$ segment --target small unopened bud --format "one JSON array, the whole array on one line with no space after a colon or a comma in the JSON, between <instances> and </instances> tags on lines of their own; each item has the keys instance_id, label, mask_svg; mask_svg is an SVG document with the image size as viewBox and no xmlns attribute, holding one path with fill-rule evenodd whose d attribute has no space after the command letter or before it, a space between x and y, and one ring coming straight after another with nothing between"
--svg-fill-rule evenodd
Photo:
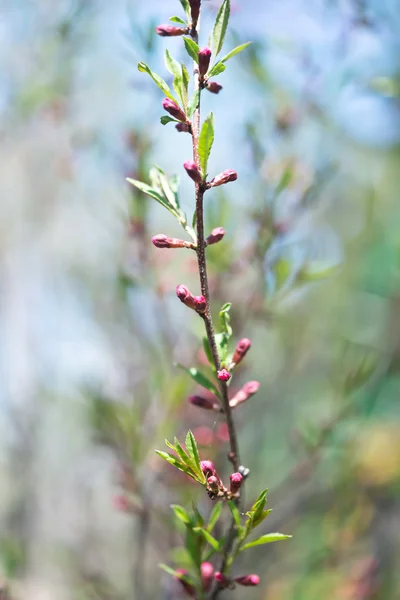
<instances>
[{"instance_id":1,"label":"small unopened bud","mask_svg":"<svg viewBox=\"0 0 400 600\"><path fill-rule=\"evenodd\" d=\"M175 125L176 130L180 132L184 132L189 133L191 130L190 126L188 123L184 123L182 122Z\"/></svg>"},{"instance_id":2,"label":"small unopened bud","mask_svg":"<svg viewBox=\"0 0 400 600\"><path fill-rule=\"evenodd\" d=\"M192 248L194 247L192 243L180 239L174 238L170 238L163 234L158 234L152 238L152 242L155 247L160 248Z\"/></svg>"},{"instance_id":3,"label":"small unopened bud","mask_svg":"<svg viewBox=\"0 0 400 600\"><path fill-rule=\"evenodd\" d=\"M201 565L200 569L202 582L204 590L207 591L211 588L212 583L213 579L214 569L213 565L209 562L203 562Z\"/></svg>"},{"instance_id":4,"label":"small unopened bud","mask_svg":"<svg viewBox=\"0 0 400 600\"><path fill-rule=\"evenodd\" d=\"M115 495L113 498L113 505L116 510L123 512L127 512L130 510L131 506L129 501L127 497L123 495Z\"/></svg>"},{"instance_id":5,"label":"small unopened bud","mask_svg":"<svg viewBox=\"0 0 400 600\"><path fill-rule=\"evenodd\" d=\"M203 295L194 297L194 308L199 315L203 315L206 311L207 305L206 300Z\"/></svg>"},{"instance_id":6,"label":"small unopened bud","mask_svg":"<svg viewBox=\"0 0 400 600\"><path fill-rule=\"evenodd\" d=\"M177 286L176 291L177 296L183 304L184 304L190 308L194 309L195 305L194 304L194 298L193 296L185 285L181 284Z\"/></svg>"},{"instance_id":7,"label":"small unopened bud","mask_svg":"<svg viewBox=\"0 0 400 600\"><path fill-rule=\"evenodd\" d=\"M183 579L182 580L179 576L175 576L175 579L180 582L183 588L190 597L194 598L196 595L196 590L194 586L187 581ZM176 569L176 573L177 573L186 577L188 572L184 569Z\"/></svg>"},{"instance_id":8,"label":"small unopened bud","mask_svg":"<svg viewBox=\"0 0 400 600\"><path fill-rule=\"evenodd\" d=\"M259 585L260 581L260 577L258 575L254 574L250 574L241 577L235 578L234 581L240 585L245 586L255 586Z\"/></svg>"},{"instance_id":9,"label":"small unopened bud","mask_svg":"<svg viewBox=\"0 0 400 600\"><path fill-rule=\"evenodd\" d=\"M230 580L222 573L218 571L216 573L215 571L214 577L215 581L221 586L219 587L228 587L230 584Z\"/></svg>"},{"instance_id":10,"label":"small unopened bud","mask_svg":"<svg viewBox=\"0 0 400 600\"><path fill-rule=\"evenodd\" d=\"M172 37L184 35L188 33L188 28L183 28L174 26L167 24L163 24L156 27L156 32L159 36L166 37Z\"/></svg>"},{"instance_id":11,"label":"small unopened bud","mask_svg":"<svg viewBox=\"0 0 400 600\"><path fill-rule=\"evenodd\" d=\"M217 372L217 376L220 381L222 381L226 382L230 380L231 376L231 374L226 370L228 369L222 369Z\"/></svg>"},{"instance_id":12,"label":"small unopened bud","mask_svg":"<svg viewBox=\"0 0 400 600\"><path fill-rule=\"evenodd\" d=\"M221 91L222 87L221 85L214 81L210 81L212 82L208 82L206 88L209 92L216 94L217 94Z\"/></svg>"},{"instance_id":13,"label":"small unopened bud","mask_svg":"<svg viewBox=\"0 0 400 600\"><path fill-rule=\"evenodd\" d=\"M216 473L215 467L212 461L206 460L200 462L200 466L203 473L206 477L209 477L215 475Z\"/></svg>"},{"instance_id":14,"label":"small unopened bud","mask_svg":"<svg viewBox=\"0 0 400 600\"><path fill-rule=\"evenodd\" d=\"M201 0L189 0L191 11L192 27L195 29L199 18L200 10Z\"/></svg>"},{"instance_id":15,"label":"small unopened bud","mask_svg":"<svg viewBox=\"0 0 400 600\"><path fill-rule=\"evenodd\" d=\"M210 49L207 47L199 51L198 55L199 65L199 75L202 79L205 76L208 70L212 53Z\"/></svg>"},{"instance_id":16,"label":"small unopened bud","mask_svg":"<svg viewBox=\"0 0 400 600\"><path fill-rule=\"evenodd\" d=\"M189 403L190 403L195 406L197 406L206 410L219 410L219 405L211 399L196 395L193 395L188 398Z\"/></svg>"},{"instance_id":17,"label":"small unopened bud","mask_svg":"<svg viewBox=\"0 0 400 600\"><path fill-rule=\"evenodd\" d=\"M216 176L210 183L210 187L217 187L225 184L231 182L236 181L238 177L237 173L233 170L229 169L225 171Z\"/></svg>"},{"instance_id":18,"label":"small unopened bud","mask_svg":"<svg viewBox=\"0 0 400 600\"><path fill-rule=\"evenodd\" d=\"M180 121L185 122L186 122L186 116L182 109L178 106L178 104L172 100L168 98L165 98L162 103L164 110L170 114L173 117Z\"/></svg>"},{"instance_id":19,"label":"small unopened bud","mask_svg":"<svg viewBox=\"0 0 400 600\"><path fill-rule=\"evenodd\" d=\"M225 235L225 230L221 227L217 227L212 230L211 234L205 239L207 247L209 245L215 244L222 240Z\"/></svg>"},{"instance_id":20,"label":"small unopened bud","mask_svg":"<svg viewBox=\"0 0 400 600\"><path fill-rule=\"evenodd\" d=\"M208 488L213 492L218 492L219 488L219 481L217 477L215 476L211 476L207 478L207 480Z\"/></svg>"},{"instance_id":21,"label":"small unopened bud","mask_svg":"<svg viewBox=\"0 0 400 600\"><path fill-rule=\"evenodd\" d=\"M184 163L184 167L187 173L192 180L196 183L201 183L202 181L202 177L200 172L195 162L193 161L189 161L189 160Z\"/></svg>"},{"instance_id":22,"label":"small unopened bud","mask_svg":"<svg viewBox=\"0 0 400 600\"><path fill-rule=\"evenodd\" d=\"M246 401L259 391L260 383L257 381L249 381L240 389L230 401L229 404L231 408L234 408Z\"/></svg>"},{"instance_id":23,"label":"small unopened bud","mask_svg":"<svg viewBox=\"0 0 400 600\"><path fill-rule=\"evenodd\" d=\"M230 490L232 494L236 494L239 490L241 486L243 481L243 476L238 472L236 472L230 475Z\"/></svg>"},{"instance_id":24,"label":"small unopened bud","mask_svg":"<svg viewBox=\"0 0 400 600\"><path fill-rule=\"evenodd\" d=\"M247 353L251 346L251 342L248 338L243 338L238 342L232 359L232 363L236 365L240 363Z\"/></svg>"}]
</instances>

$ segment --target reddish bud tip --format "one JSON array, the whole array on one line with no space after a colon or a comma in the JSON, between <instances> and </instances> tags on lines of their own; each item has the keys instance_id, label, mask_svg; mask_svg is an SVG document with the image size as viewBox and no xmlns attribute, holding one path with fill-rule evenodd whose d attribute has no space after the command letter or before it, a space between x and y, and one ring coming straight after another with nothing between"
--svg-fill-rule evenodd
<instances>
[{"instance_id":1,"label":"reddish bud tip","mask_svg":"<svg viewBox=\"0 0 400 600\"><path fill-rule=\"evenodd\" d=\"M220 381L222 381L226 382L230 380L231 376L231 375L226 369L222 369L217 372L217 376Z\"/></svg>"},{"instance_id":2,"label":"reddish bud tip","mask_svg":"<svg viewBox=\"0 0 400 600\"><path fill-rule=\"evenodd\" d=\"M221 587L228 587L230 583L229 579L222 573L218 571L214 573L214 578L220 586Z\"/></svg>"},{"instance_id":3,"label":"reddish bud tip","mask_svg":"<svg viewBox=\"0 0 400 600\"><path fill-rule=\"evenodd\" d=\"M172 100L168 98L165 98L162 103L164 110L170 114L173 117L180 121L185 122L186 120L186 115L178 105L177 103Z\"/></svg>"},{"instance_id":4,"label":"reddish bud tip","mask_svg":"<svg viewBox=\"0 0 400 600\"><path fill-rule=\"evenodd\" d=\"M259 585L260 581L260 577L258 575L254 574L250 574L245 576L239 577L234 579L234 581L240 585L245 586L255 586Z\"/></svg>"},{"instance_id":5,"label":"reddish bud tip","mask_svg":"<svg viewBox=\"0 0 400 600\"><path fill-rule=\"evenodd\" d=\"M216 471L214 465L212 461L206 460L200 462L201 469L203 473L206 477L211 477L209 476L215 475Z\"/></svg>"},{"instance_id":6,"label":"reddish bud tip","mask_svg":"<svg viewBox=\"0 0 400 600\"><path fill-rule=\"evenodd\" d=\"M176 290L176 294L180 301L190 308L194 308L194 298L187 287L185 285L181 284L177 286Z\"/></svg>"},{"instance_id":7,"label":"reddish bud tip","mask_svg":"<svg viewBox=\"0 0 400 600\"><path fill-rule=\"evenodd\" d=\"M236 181L238 177L237 173L233 170L229 169L221 173L214 178L210 183L211 187L217 187L221 185L223 185L230 182Z\"/></svg>"},{"instance_id":8,"label":"reddish bud tip","mask_svg":"<svg viewBox=\"0 0 400 600\"><path fill-rule=\"evenodd\" d=\"M174 576L176 580L179 581L183 588L190 597L194 598L196 595L196 590L194 586L192 585L187 581L182 579L178 576ZM176 569L176 573L182 575L186 577L188 572L184 569L179 568L181 569Z\"/></svg>"},{"instance_id":9,"label":"reddish bud tip","mask_svg":"<svg viewBox=\"0 0 400 600\"><path fill-rule=\"evenodd\" d=\"M212 53L210 49L207 47L199 51L198 55L199 63L199 75L202 79L205 76L208 70Z\"/></svg>"},{"instance_id":10,"label":"reddish bud tip","mask_svg":"<svg viewBox=\"0 0 400 600\"><path fill-rule=\"evenodd\" d=\"M200 567L202 583L205 590L206 591L208 591L211 587L213 579L214 569L213 565L209 562L203 562Z\"/></svg>"},{"instance_id":11,"label":"reddish bud tip","mask_svg":"<svg viewBox=\"0 0 400 600\"><path fill-rule=\"evenodd\" d=\"M222 90L222 86L216 82L214 81L210 81L212 82L208 82L206 88L208 91L212 93L217 94Z\"/></svg>"},{"instance_id":12,"label":"reddish bud tip","mask_svg":"<svg viewBox=\"0 0 400 600\"><path fill-rule=\"evenodd\" d=\"M249 395L253 395L258 392L260 385L261 384L257 381L249 381L243 386L242 390Z\"/></svg>"},{"instance_id":13,"label":"reddish bud tip","mask_svg":"<svg viewBox=\"0 0 400 600\"><path fill-rule=\"evenodd\" d=\"M188 160L183 165L187 173L195 183L201 183L202 181L202 177L198 168L195 162L193 161Z\"/></svg>"},{"instance_id":14,"label":"reddish bud tip","mask_svg":"<svg viewBox=\"0 0 400 600\"><path fill-rule=\"evenodd\" d=\"M166 37L171 37L180 36L185 34L188 33L188 28L183 28L174 26L167 24L163 24L156 27L156 32L159 36Z\"/></svg>"},{"instance_id":15,"label":"reddish bud tip","mask_svg":"<svg viewBox=\"0 0 400 600\"><path fill-rule=\"evenodd\" d=\"M213 229L211 233L206 239L206 243L207 245L211 245L217 243L222 240L225 235L225 231L222 227L218 227Z\"/></svg>"},{"instance_id":16,"label":"reddish bud tip","mask_svg":"<svg viewBox=\"0 0 400 600\"><path fill-rule=\"evenodd\" d=\"M248 338L243 338L238 342L232 359L232 363L236 365L240 363L242 359L243 359L250 348L251 346L251 342Z\"/></svg>"},{"instance_id":17,"label":"reddish bud tip","mask_svg":"<svg viewBox=\"0 0 400 600\"><path fill-rule=\"evenodd\" d=\"M240 404L246 401L259 391L260 383L257 381L249 381L241 388L229 402L231 408L234 408Z\"/></svg>"},{"instance_id":18,"label":"reddish bud tip","mask_svg":"<svg viewBox=\"0 0 400 600\"><path fill-rule=\"evenodd\" d=\"M152 240L153 245L157 247L158 248L167 248L169 247L168 240L169 239L166 235L162 234L160 234L153 237Z\"/></svg>"},{"instance_id":19,"label":"reddish bud tip","mask_svg":"<svg viewBox=\"0 0 400 600\"><path fill-rule=\"evenodd\" d=\"M243 480L243 476L238 472L236 472L230 475L230 491L234 494L236 494L239 490L242 484Z\"/></svg>"},{"instance_id":20,"label":"reddish bud tip","mask_svg":"<svg viewBox=\"0 0 400 600\"><path fill-rule=\"evenodd\" d=\"M194 297L194 307L196 311L200 314L204 314L206 311L207 305L206 300L203 295Z\"/></svg>"},{"instance_id":21,"label":"reddish bud tip","mask_svg":"<svg viewBox=\"0 0 400 600\"><path fill-rule=\"evenodd\" d=\"M189 403L190 403L195 406L208 410L212 410L218 408L218 405L210 399L195 395L193 395L188 398Z\"/></svg>"}]
</instances>

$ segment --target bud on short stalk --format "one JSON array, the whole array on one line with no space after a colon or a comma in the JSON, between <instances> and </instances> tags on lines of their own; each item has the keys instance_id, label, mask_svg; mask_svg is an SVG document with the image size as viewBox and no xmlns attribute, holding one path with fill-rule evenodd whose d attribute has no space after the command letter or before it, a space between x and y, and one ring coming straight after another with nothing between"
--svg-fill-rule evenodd
<instances>
[{"instance_id":1,"label":"bud on short stalk","mask_svg":"<svg viewBox=\"0 0 400 600\"><path fill-rule=\"evenodd\" d=\"M229 169L225 171L216 176L210 183L210 187L217 187L237 180L238 176L236 172L233 170Z\"/></svg>"},{"instance_id":2,"label":"bud on short stalk","mask_svg":"<svg viewBox=\"0 0 400 600\"><path fill-rule=\"evenodd\" d=\"M260 385L259 381L249 381L240 389L230 401L229 404L231 408L236 408L240 404L245 402L255 394L256 394L259 389Z\"/></svg>"},{"instance_id":3,"label":"bud on short stalk","mask_svg":"<svg viewBox=\"0 0 400 600\"><path fill-rule=\"evenodd\" d=\"M207 83L206 88L209 92L216 94L217 94L222 90L222 86L216 82L214 81L212 81Z\"/></svg>"},{"instance_id":4,"label":"bud on short stalk","mask_svg":"<svg viewBox=\"0 0 400 600\"><path fill-rule=\"evenodd\" d=\"M165 248L169 249L184 248L193 249L195 244L179 239L167 237L167 236L163 234L158 234L152 238L152 242L155 247L164 249Z\"/></svg>"},{"instance_id":5,"label":"bud on short stalk","mask_svg":"<svg viewBox=\"0 0 400 600\"><path fill-rule=\"evenodd\" d=\"M201 50L200 50L198 54L199 74L200 79L203 80L209 68L212 53L210 49L207 47Z\"/></svg>"},{"instance_id":6,"label":"bud on short stalk","mask_svg":"<svg viewBox=\"0 0 400 600\"><path fill-rule=\"evenodd\" d=\"M203 562L200 568L202 584L205 591L209 591L212 585L213 579L214 569L213 565L209 562Z\"/></svg>"},{"instance_id":7,"label":"bud on short stalk","mask_svg":"<svg viewBox=\"0 0 400 600\"><path fill-rule=\"evenodd\" d=\"M217 376L220 381L226 382L230 380L231 376L231 374L226 370L228 369L222 369L217 372Z\"/></svg>"},{"instance_id":8,"label":"bud on short stalk","mask_svg":"<svg viewBox=\"0 0 400 600\"><path fill-rule=\"evenodd\" d=\"M217 583L218 583L221 588L229 587L230 583L231 583L229 579L222 573L218 571L216 573L215 571L214 578Z\"/></svg>"},{"instance_id":9,"label":"bud on short stalk","mask_svg":"<svg viewBox=\"0 0 400 600\"><path fill-rule=\"evenodd\" d=\"M162 103L164 110L170 114L173 117L179 121L184 122L186 122L186 115L176 102L168 98L165 98Z\"/></svg>"},{"instance_id":10,"label":"bud on short stalk","mask_svg":"<svg viewBox=\"0 0 400 600\"><path fill-rule=\"evenodd\" d=\"M234 581L240 585L245 586L255 586L259 585L260 581L260 577L258 575L254 574L251 574L247 575L235 578Z\"/></svg>"},{"instance_id":11,"label":"bud on short stalk","mask_svg":"<svg viewBox=\"0 0 400 600\"><path fill-rule=\"evenodd\" d=\"M207 246L218 243L218 242L222 240L225 235L225 231L222 227L218 227L213 229L210 235L206 238L205 242Z\"/></svg>"},{"instance_id":12,"label":"bud on short stalk","mask_svg":"<svg viewBox=\"0 0 400 600\"><path fill-rule=\"evenodd\" d=\"M195 183L200 184L202 181L202 177L200 172L195 162L189 160L184 163L184 167L186 171L189 176Z\"/></svg>"},{"instance_id":13,"label":"bud on short stalk","mask_svg":"<svg viewBox=\"0 0 400 600\"><path fill-rule=\"evenodd\" d=\"M202 408L206 410L215 410L220 411L220 407L219 404L211 399L196 395L193 395L188 398L189 403L195 406Z\"/></svg>"},{"instance_id":14,"label":"bud on short stalk","mask_svg":"<svg viewBox=\"0 0 400 600\"><path fill-rule=\"evenodd\" d=\"M230 475L230 492L235 495L240 489L243 481L243 477L240 472L236 472Z\"/></svg>"},{"instance_id":15,"label":"bud on short stalk","mask_svg":"<svg viewBox=\"0 0 400 600\"><path fill-rule=\"evenodd\" d=\"M247 353L251 346L251 341L246 338L242 338L237 344L232 360L232 365L238 365L243 359Z\"/></svg>"},{"instance_id":16,"label":"bud on short stalk","mask_svg":"<svg viewBox=\"0 0 400 600\"><path fill-rule=\"evenodd\" d=\"M177 286L176 290L176 294L180 301L188 307L194 309L195 305L194 304L194 297L186 286L182 284L181 284Z\"/></svg>"},{"instance_id":17,"label":"bud on short stalk","mask_svg":"<svg viewBox=\"0 0 400 600\"><path fill-rule=\"evenodd\" d=\"M159 36L164 37L173 37L185 35L185 34L189 33L189 30L186 26L185 28L173 26L168 24L163 24L156 27L156 32Z\"/></svg>"}]
</instances>

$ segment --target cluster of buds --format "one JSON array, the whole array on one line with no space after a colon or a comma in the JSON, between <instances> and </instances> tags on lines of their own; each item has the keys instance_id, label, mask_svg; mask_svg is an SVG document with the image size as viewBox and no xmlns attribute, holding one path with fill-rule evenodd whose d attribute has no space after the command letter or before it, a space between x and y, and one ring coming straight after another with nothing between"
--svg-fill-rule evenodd
<instances>
[{"instance_id":1,"label":"cluster of buds","mask_svg":"<svg viewBox=\"0 0 400 600\"><path fill-rule=\"evenodd\" d=\"M203 315L205 314L207 307L206 300L203 295L197 296L193 296L186 285L181 284L177 286L176 291L177 296L181 302L191 309L195 310L198 314Z\"/></svg>"},{"instance_id":2,"label":"cluster of buds","mask_svg":"<svg viewBox=\"0 0 400 600\"><path fill-rule=\"evenodd\" d=\"M260 577L255 574L251 574L230 579L226 577L223 573L219 572L215 572L214 577L217 582L221 588L233 588L235 583L247 587L251 587L259 585L260 581Z\"/></svg>"},{"instance_id":3,"label":"cluster of buds","mask_svg":"<svg viewBox=\"0 0 400 600\"><path fill-rule=\"evenodd\" d=\"M224 485L212 462L212 461L207 460L200 463L202 471L206 478L207 482L207 492L210 498L214 499L218 497L228 499L238 497L240 489L244 479L243 475L239 472L231 473L229 489Z\"/></svg>"},{"instance_id":4,"label":"cluster of buds","mask_svg":"<svg viewBox=\"0 0 400 600\"><path fill-rule=\"evenodd\" d=\"M174 238L169 237L163 234L158 234L152 238L152 242L155 247L164 249L167 248L182 248L195 249L195 245L191 242L188 242L180 239Z\"/></svg>"}]
</instances>

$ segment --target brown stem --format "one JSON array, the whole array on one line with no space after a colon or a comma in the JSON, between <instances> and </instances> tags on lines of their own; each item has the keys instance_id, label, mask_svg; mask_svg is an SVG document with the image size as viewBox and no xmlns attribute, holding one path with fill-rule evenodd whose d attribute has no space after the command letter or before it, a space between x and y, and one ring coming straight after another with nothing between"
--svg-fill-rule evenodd
<instances>
[{"instance_id":1,"label":"brown stem","mask_svg":"<svg viewBox=\"0 0 400 600\"><path fill-rule=\"evenodd\" d=\"M205 185L201 183L196 185L196 204L197 248L196 250L201 288L201 292L206 300L206 313L202 315L205 325L208 341L212 355L214 364L217 371L221 370L221 363L215 338L215 334L210 305L210 297L207 272L206 247L204 233L204 211L203 204L205 189ZM219 384L221 393L222 403L228 429L230 446L229 459L233 466L235 471L238 471L240 461L237 435L233 418L232 410L229 404L228 387L226 382L220 381ZM193 158L199 170L201 170L198 148L199 144L200 126L200 96L199 102L193 116L192 125ZM199 89L198 72L197 65L195 62L194 69L194 79L195 91ZM198 34L196 30L192 30L191 34L196 43L198 42Z\"/></svg>"}]
</instances>

